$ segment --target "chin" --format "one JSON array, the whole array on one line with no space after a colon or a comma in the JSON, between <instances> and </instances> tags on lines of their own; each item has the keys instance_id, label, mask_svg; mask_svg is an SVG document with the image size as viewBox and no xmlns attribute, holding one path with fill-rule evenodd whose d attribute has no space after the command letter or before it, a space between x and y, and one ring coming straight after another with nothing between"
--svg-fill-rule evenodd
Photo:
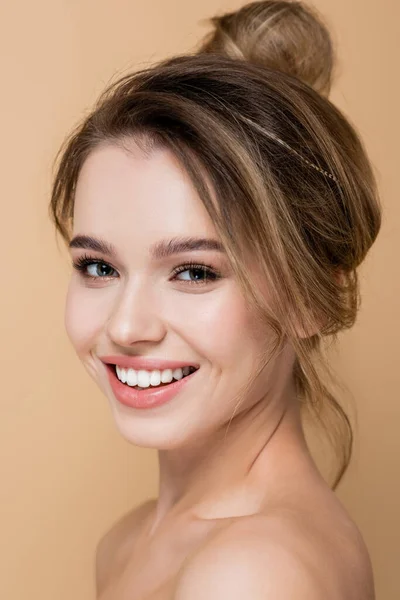
<instances>
[{"instance_id":1,"label":"chin","mask_svg":"<svg viewBox=\"0 0 400 600\"><path fill-rule=\"evenodd\" d=\"M184 447L188 442L188 430L180 420L172 418L172 416L160 415L158 419L154 414L150 416L147 411L136 411L132 414L132 409L116 403L115 401L110 401L111 409L117 429L123 438L129 443L138 447L149 448L159 450L172 450ZM182 439L182 432L185 432L185 437Z\"/></svg>"}]
</instances>

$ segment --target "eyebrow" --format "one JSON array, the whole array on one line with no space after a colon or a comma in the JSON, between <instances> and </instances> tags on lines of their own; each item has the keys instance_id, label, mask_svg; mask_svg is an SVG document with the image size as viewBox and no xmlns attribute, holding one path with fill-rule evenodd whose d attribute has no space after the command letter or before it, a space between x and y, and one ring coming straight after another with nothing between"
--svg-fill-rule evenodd
<instances>
[{"instance_id":1,"label":"eyebrow","mask_svg":"<svg viewBox=\"0 0 400 600\"><path fill-rule=\"evenodd\" d=\"M207 238L185 237L175 237L169 240L162 240L155 243L150 247L150 255L156 260L161 260L173 255L189 251L210 250L226 253L222 243L215 239ZM101 239L86 235L78 235L73 238L69 244L69 248L76 248L96 251L110 256L116 258L117 252L115 246Z\"/></svg>"}]
</instances>

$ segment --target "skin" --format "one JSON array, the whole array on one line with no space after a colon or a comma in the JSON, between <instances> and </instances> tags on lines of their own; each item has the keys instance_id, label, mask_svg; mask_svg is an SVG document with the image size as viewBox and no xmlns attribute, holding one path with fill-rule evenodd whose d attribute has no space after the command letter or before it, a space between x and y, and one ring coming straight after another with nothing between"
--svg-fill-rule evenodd
<instances>
[{"instance_id":1,"label":"skin","mask_svg":"<svg viewBox=\"0 0 400 600\"><path fill-rule=\"evenodd\" d=\"M215 575L207 575L207 565L215 564L215 553L223 551L227 561L221 565L222 582L225 565L236 590L248 584L234 565L243 543L247 543L254 571L251 581L258 582L265 573L265 564L270 565L270 580L276 598L293 597L293 589L283 596L276 596L283 574L293 557L302 557L299 577L303 581L303 565L313 563L306 577L305 597L313 598L310 590L319 591L321 567L326 575L325 598L373 598L367 552L357 528L321 476L309 452L304 436L292 378L294 354L289 344L260 374L250 393L240 399L238 392L250 379L258 355L269 350L273 337L267 326L260 327L246 303L225 254L212 250L187 252L157 261L150 257L151 244L177 236L219 238L188 176L170 151L158 148L146 157L131 140L129 151L111 144L96 148L83 165L76 191L73 235L91 235L116 246L116 256L71 247L72 262L86 253L110 267L101 271L94 263L86 271L98 278L90 281L74 269L66 298L65 323L67 334L82 363L108 399L115 422L122 436L132 444L159 450L159 497L126 514L100 542L97 555L97 595L102 599L195 600L192 590L210 588L202 598L212 598ZM181 395L165 405L147 411L122 406L114 397L100 356L109 354L136 355L198 363L201 367ZM190 261L207 265L220 273L222 278L194 284L193 271L185 271L174 277L173 269ZM348 586L344 596L338 588L338 578ZM216 598L235 598L232 588ZM253 591L253 600L264 598L264 591ZM353 560L351 574L348 565L349 551ZM257 570L259 556L267 557ZM294 589L300 591L299 581L294 580Z\"/></svg>"}]
</instances>

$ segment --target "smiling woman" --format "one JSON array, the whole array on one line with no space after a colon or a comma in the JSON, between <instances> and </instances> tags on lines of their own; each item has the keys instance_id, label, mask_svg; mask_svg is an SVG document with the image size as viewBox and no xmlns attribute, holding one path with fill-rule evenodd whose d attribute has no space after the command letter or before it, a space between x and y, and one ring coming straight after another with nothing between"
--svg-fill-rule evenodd
<instances>
[{"instance_id":1,"label":"smiling woman","mask_svg":"<svg viewBox=\"0 0 400 600\"><path fill-rule=\"evenodd\" d=\"M214 29L194 54L175 57L120 79L103 92L92 112L79 124L60 150L50 207L55 226L70 248L73 267L66 303L65 324L69 339L85 367L108 399L118 430L130 443L159 450L160 496L127 514L100 540L96 558L98 599L105 600L129 598L161 600L260 598L346 600L372 600L374 592L371 564L363 539L334 492L351 458L352 435L349 419L323 378L331 373L323 358L323 341L355 323L359 294L357 270L379 232L381 212L371 165L355 129L327 97L331 86L333 55L329 34L319 15L301 2L263 1L212 19ZM332 413L325 432L332 441L339 467L331 488L320 474L306 443L301 416L308 407L319 418L321 406Z\"/></svg>"}]
</instances>

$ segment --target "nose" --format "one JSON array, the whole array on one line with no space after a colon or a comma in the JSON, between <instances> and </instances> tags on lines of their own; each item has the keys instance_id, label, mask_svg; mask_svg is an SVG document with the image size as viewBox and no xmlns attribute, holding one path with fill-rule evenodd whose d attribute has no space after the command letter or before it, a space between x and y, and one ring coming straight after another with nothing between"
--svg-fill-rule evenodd
<instances>
[{"instance_id":1,"label":"nose","mask_svg":"<svg viewBox=\"0 0 400 600\"><path fill-rule=\"evenodd\" d=\"M107 324L107 334L113 343L120 346L131 346L137 343L144 342L156 342L162 340L166 332L166 327L159 310L160 304L159 291L153 287L151 289L151 282L137 282L128 284L121 292L112 307L112 312Z\"/></svg>"}]
</instances>

